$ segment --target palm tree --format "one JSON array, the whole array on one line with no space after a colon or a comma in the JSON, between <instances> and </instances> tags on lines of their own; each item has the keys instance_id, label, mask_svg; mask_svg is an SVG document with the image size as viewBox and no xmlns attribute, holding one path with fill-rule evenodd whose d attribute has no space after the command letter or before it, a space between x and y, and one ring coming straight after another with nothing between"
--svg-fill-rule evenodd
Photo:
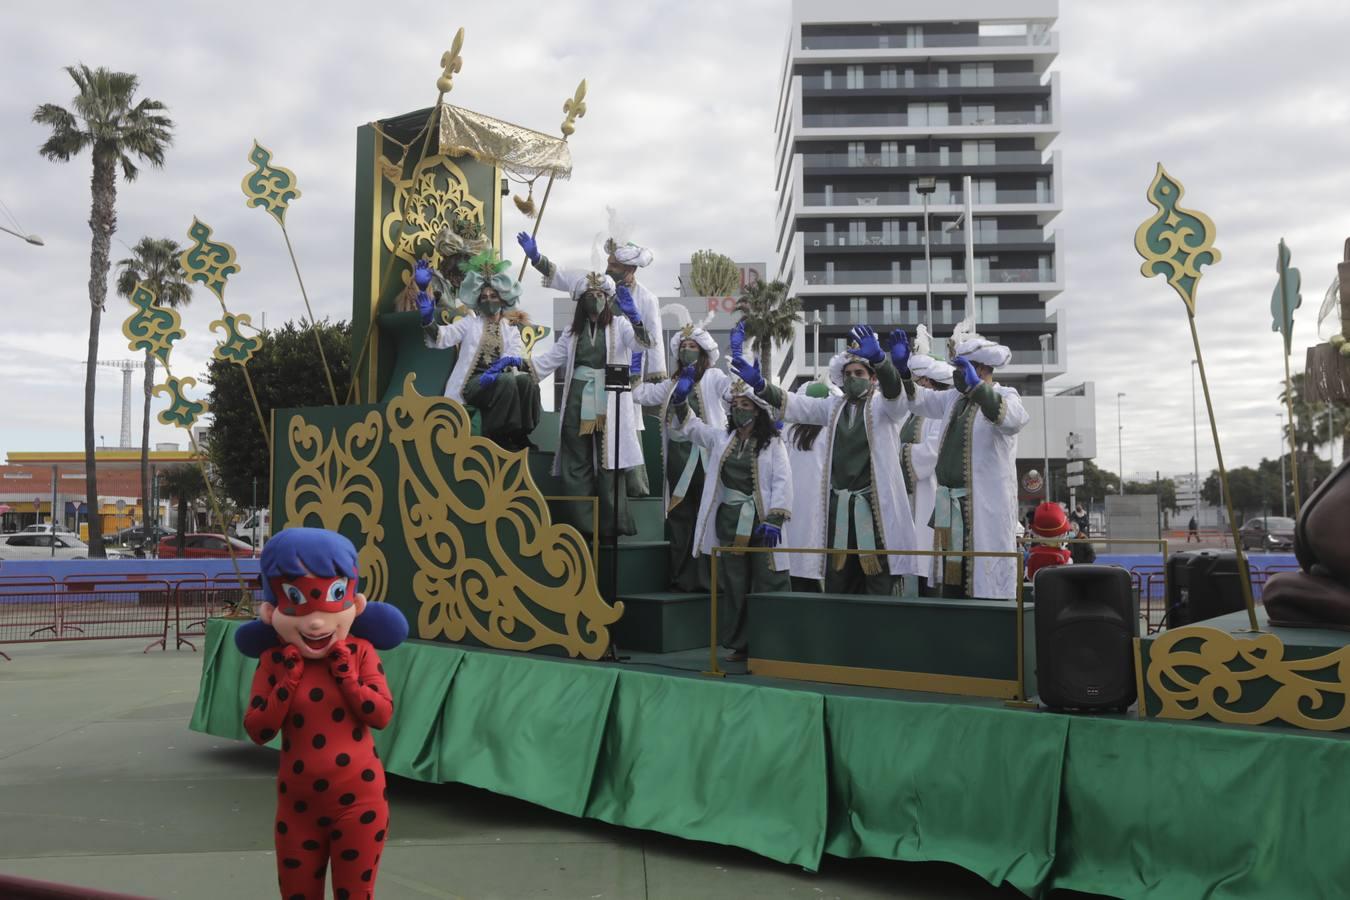
<instances>
[{"instance_id":1,"label":"palm tree","mask_svg":"<svg viewBox=\"0 0 1350 900\"><path fill-rule=\"evenodd\" d=\"M41 104L33 114L33 122L51 127L51 135L38 151L49 160L67 162L87 148L91 151L93 168L90 226L92 232L89 281L90 317L84 405L86 491L89 510L89 557L104 557L98 501L95 454L94 407L99 329L107 289L110 241L116 226L116 178L119 165L125 181L134 181L139 172L131 157L162 167L165 150L172 140L172 121L160 112L167 108L160 102L147 99L133 100L139 83L136 75L80 65L65 68L79 90L70 110L55 104Z\"/></svg>"},{"instance_id":2,"label":"palm tree","mask_svg":"<svg viewBox=\"0 0 1350 900\"><path fill-rule=\"evenodd\" d=\"M117 294L129 299L139 282L155 293L157 305L175 308L186 305L191 302L191 287L182 269L179 257L181 249L173 239L144 237L131 249L133 255L118 261ZM150 407L154 382L154 357L148 348L145 352L144 402L141 452L141 479L143 503L143 525L149 522L149 500L151 494L149 460Z\"/></svg>"},{"instance_id":3,"label":"palm tree","mask_svg":"<svg viewBox=\"0 0 1350 900\"><path fill-rule=\"evenodd\" d=\"M164 496L176 498L178 511L177 528L178 555L182 557L185 545L185 536L188 530L187 522L189 509L206 491L206 484L200 469L195 465L183 464L164 470L162 486Z\"/></svg>"},{"instance_id":4,"label":"palm tree","mask_svg":"<svg viewBox=\"0 0 1350 900\"><path fill-rule=\"evenodd\" d=\"M795 333L794 325L802 321L800 312L801 306L799 298L787 296L787 285L781 281L767 282L756 280L744 288L735 305L746 325L746 335L750 340L764 376L770 382L776 381L772 368L772 347L774 343L783 343L792 339Z\"/></svg>"}]
</instances>

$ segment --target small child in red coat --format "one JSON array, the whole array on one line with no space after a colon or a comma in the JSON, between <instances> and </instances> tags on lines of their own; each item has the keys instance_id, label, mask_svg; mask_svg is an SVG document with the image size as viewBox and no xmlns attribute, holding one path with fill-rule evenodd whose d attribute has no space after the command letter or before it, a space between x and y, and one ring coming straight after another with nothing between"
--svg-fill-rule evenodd
<instances>
[{"instance_id":1,"label":"small child in red coat","mask_svg":"<svg viewBox=\"0 0 1350 900\"><path fill-rule=\"evenodd\" d=\"M287 900L322 900L330 858L336 899L373 898L377 870L389 826L384 774L370 730L383 728L392 719L393 703L378 654L369 642L349 634L353 622L366 608L366 598L358 592L357 552L349 539L322 529L296 528L281 531L266 543L260 560L264 598L260 618L275 631L282 645L262 652L243 725L251 738L261 745L282 734L275 841L281 896Z\"/></svg>"},{"instance_id":2,"label":"small child in red coat","mask_svg":"<svg viewBox=\"0 0 1350 900\"><path fill-rule=\"evenodd\" d=\"M1064 537L1070 529L1068 518L1059 503L1045 502L1037 506L1033 515L1031 530L1032 537L1043 539ZM1026 580L1034 582L1036 572L1043 568L1054 566L1072 564L1072 556L1062 543L1046 543L1038 541L1031 546L1026 563Z\"/></svg>"}]
</instances>

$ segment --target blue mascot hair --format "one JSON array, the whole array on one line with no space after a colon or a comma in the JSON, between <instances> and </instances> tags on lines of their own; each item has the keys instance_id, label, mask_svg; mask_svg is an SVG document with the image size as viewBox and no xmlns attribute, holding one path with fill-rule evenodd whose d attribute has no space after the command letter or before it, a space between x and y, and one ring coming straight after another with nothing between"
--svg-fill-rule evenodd
<instances>
[{"instance_id":1,"label":"blue mascot hair","mask_svg":"<svg viewBox=\"0 0 1350 900\"><path fill-rule=\"evenodd\" d=\"M273 578L303 576L308 573L320 577L334 577L345 574L354 579L358 577L357 552L352 542L341 534L323 529L311 528L286 528L267 541L263 549L260 560L263 594L265 602L276 603L270 582Z\"/></svg>"}]
</instances>

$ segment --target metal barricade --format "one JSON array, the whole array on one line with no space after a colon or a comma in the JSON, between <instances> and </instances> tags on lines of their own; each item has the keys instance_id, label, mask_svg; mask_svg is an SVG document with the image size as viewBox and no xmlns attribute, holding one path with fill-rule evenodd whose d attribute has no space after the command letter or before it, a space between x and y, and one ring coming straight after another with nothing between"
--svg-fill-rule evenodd
<instances>
[{"instance_id":1,"label":"metal barricade","mask_svg":"<svg viewBox=\"0 0 1350 900\"><path fill-rule=\"evenodd\" d=\"M231 575L219 575L211 578L202 577L180 581L174 591L176 650L186 645L195 652L197 648L192 639L205 637L207 619L232 613L246 606L254 612L263 598L260 578L245 578L242 591L238 579Z\"/></svg>"},{"instance_id":2,"label":"metal barricade","mask_svg":"<svg viewBox=\"0 0 1350 900\"><path fill-rule=\"evenodd\" d=\"M157 644L166 649L169 613L173 600L172 586L166 580L129 583L113 587L57 584L51 581L0 582L0 644L151 638L143 653Z\"/></svg>"}]
</instances>

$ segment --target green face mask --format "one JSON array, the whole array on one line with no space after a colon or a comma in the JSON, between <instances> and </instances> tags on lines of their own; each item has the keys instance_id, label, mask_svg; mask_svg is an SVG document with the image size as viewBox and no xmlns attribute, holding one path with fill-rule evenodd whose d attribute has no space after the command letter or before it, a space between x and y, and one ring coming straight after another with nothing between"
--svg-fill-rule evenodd
<instances>
[{"instance_id":1,"label":"green face mask","mask_svg":"<svg viewBox=\"0 0 1350 900\"><path fill-rule=\"evenodd\" d=\"M686 348L679 351L679 360L682 365L693 365L697 363L700 355L700 351L696 349L690 349Z\"/></svg>"},{"instance_id":2,"label":"green face mask","mask_svg":"<svg viewBox=\"0 0 1350 900\"><path fill-rule=\"evenodd\" d=\"M594 293L586 293L580 301L586 314L591 315L599 315L604 308L605 298L601 295Z\"/></svg>"},{"instance_id":3,"label":"green face mask","mask_svg":"<svg viewBox=\"0 0 1350 900\"><path fill-rule=\"evenodd\" d=\"M500 301L489 300L479 302L479 311L485 316L492 316L501 312L502 308Z\"/></svg>"},{"instance_id":4,"label":"green face mask","mask_svg":"<svg viewBox=\"0 0 1350 900\"><path fill-rule=\"evenodd\" d=\"M738 408L732 410L732 419L733 423L737 428L741 428L753 423L757 415L757 410Z\"/></svg>"},{"instance_id":5,"label":"green face mask","mask_svg":"<svg viewBox=\"0 0 1350 900\"><path fill-rule=\"evenodd\" d=\"M855 376L848 376L845 380L844 390L849 399L855 400L859 400L865 397L872 388L873 383L870 378L863 378Z\"/></svg>"}]
</instances>

